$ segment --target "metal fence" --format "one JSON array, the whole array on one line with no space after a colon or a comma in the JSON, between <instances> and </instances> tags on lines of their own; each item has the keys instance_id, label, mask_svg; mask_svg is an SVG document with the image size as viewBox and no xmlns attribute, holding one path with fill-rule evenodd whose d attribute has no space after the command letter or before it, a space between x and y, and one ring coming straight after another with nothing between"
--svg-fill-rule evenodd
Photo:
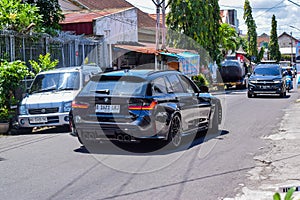
<instances>
[{"instance_id":1,"label":"metal fence","mask_svg":"<svg viewBox=\"0 0 300 200\"><path fill-rule=\"evenodd\" d=\"M48 35L44 34L25 35L10 31L0 31L0 59L4 59L9 61L22 60L30 67L28 60L38 60L40 54L45 55L46 53L50 53L52 60L56 59L60 61L57 67L63 67L76 66L84 64L88 64L92 63L100 66L104 66L100 62L99 58L101 54L100 52L103 47L101 38L87 38L81 35L82 36L75 35L69 32L62 32L56 37L52 37Z\"/></svg>"}]
</instances>

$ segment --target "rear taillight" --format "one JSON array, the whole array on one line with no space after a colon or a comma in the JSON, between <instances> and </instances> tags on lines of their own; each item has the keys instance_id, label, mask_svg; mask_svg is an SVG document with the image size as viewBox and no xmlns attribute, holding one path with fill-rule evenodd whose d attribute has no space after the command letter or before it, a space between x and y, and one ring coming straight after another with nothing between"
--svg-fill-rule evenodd
<instances>
[{"instance_id":1,"label":"rear taillight","mask_svg":"<svg viewBox=\"0 0 300 200\"><path fill-rule=\"evenodd\" d=\"M134 103L130 103L128 107L129 110L153 110L157 104L157 101L152 101L150 102L142 102Z\"/></svg>"},{"instance_id":2,"label":"rear taillight","mask_svg":"<svg viewBox=\"0 0 300 200\"><path fill-rule=\"evenodd\" d=\"M74 101L72 103L72 108L76 108L85 109L89 108L89 104L87 103L80 102Z\"/></svg>"}]
</instances>

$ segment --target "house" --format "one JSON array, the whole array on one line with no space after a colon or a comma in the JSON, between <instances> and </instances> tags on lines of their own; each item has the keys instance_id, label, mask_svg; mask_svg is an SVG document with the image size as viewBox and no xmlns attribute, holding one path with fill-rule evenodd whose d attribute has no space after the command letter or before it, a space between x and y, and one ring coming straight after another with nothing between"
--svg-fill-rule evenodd
<instances>
[{"instance_id":1,"label":"house","mask_svg":"<svg viewBox=\"0 0 300 200\"><path fill-rule=\"evenodd\" d=\"M98 56L101 61L100 66L104 68L116 66L119 68L123 65L137 65L133 62L134 58L127 58L126 64L124 61L124 55L122 55L123 50L113 51L116 50L113 46L116 44L127 44L135 45L141 42L155 42L155 29L156 21L147 14L136 8L131 4L124 0L103 0L99 1L93 0L60 0L59 2L66 18L60 23L63 31L71 31L77 34L83 34L87 36L94 37L102 41L101 45L101 49ZM129 59L132 62L128 62Z\"/></svg>"},{"instance_id":2,"label":"house","mask_svg":"<svg viewBox=\"0 0 300 200\"><path fill-rule=\"evenodd\" d=\"M281 54L284 55L288 55L293 57L292 61L293 60L294 60L296 52L296 47L299 41L299 40L292 36L292 34L289 34L285 32L284 32L279 36L278 37L278 42Z\"/></svg>"},{"instance_id":3,"label":"house","mask_svg":"<svg viewBox=\"0 0 300 200\"><path fill-rule=\"evenodd\" d=\"M65 14L78 11L92 12L97 11L109 11L111 12L106 14L111 14L111 13L114 9L117 13L118 12L123 9L135 8L133 5L128 2L124 0L103 0L99 1L95 0L59 0L59 3L64 14ZM137 12L138 37L140 42L155 42L155 32L156 20L154 19L148 14L136 8ZM67 21L68 16L65 17L67 18L63 21ZM105 15L105 13L101 14ZM64 28L63 26L63 30L65 30Z\"/></svg>"},{"instance_id":4,"label":"house","mask_svg":"<svg viewBox=\"0 0 300 200\"><path fill-rule=\"evenodd\" d=\"M264 47L266 50L268 47L268 45L270 41L270 36L265 33L261 34L261 35L257 37L257 45L259 49L262 47Z\"/></svg>"},{"instance_id":5,"label":"house","mask_svg":"<svg viewBox=\"0 0 300 200\"><path fill-rule=\"evenodd\" d=\"M235 28L236 32L239 33L239 22L237 16L237 11L234 9L231 9L227 10L220 10L220 15L222 23L226 23L230 25L234 28Z\"/></svg>"},{"instance_id":6,"label":"house","mask_svg":"<svg viewBox=\"0 0 300 200\"><path fill-rule=\"evenodd\" d=\"M137 66L141 67L153 68L155 63L156 68L158 63L160 69L164 69L168 67L168 63L174 63L173 61L184 64L183 68L190 65L184 63L188 60L193 60L194 65L200 65L191 58L197 57L197 55L183 53L183 50L168 48L165 54L161 54L162 52L156 48L156 19L136 8L131 4L124 0L103 0L99 1L93 0L60 0L60 5L66 18L60 23L63 31L71 31L77 34L83 34L87 36L95 37L102 41L102 45L101 50L98 56L101 61L100 67L105 68L131 68ZM176 55L180 53L182 55Z\"/></svg>"}]
</instances>

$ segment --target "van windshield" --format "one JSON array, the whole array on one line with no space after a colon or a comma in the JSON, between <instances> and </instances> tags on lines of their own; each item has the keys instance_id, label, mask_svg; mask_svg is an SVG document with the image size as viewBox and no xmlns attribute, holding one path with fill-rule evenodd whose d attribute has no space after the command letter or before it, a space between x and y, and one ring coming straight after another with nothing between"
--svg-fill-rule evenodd
<instances>
[{"instance_id":1,"label":"van windshield","mask_svg":"<svg viewBox=\"0 0 300 200\"><path fill-rule=\"evenodd\" d=\"M58 90L78 90L79 88L79 72L62 72L60 73L55 73L43 74L37 75L32 84L30 89L30 93L34 93L51 91Z\"/></svg>"}]
</instances>

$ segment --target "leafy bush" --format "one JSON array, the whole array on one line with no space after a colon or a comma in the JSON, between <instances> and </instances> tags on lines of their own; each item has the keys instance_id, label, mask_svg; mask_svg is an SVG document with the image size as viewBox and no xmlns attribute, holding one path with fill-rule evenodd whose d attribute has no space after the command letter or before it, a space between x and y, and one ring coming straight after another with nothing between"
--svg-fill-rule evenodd
<instances>
[{"instance_id":1,"label":"leafy bush","mask_svg":"<svg viewBox=\"0 0 300 200\"><path fill-rule=\"evenodd\" d=\"M38 61L38 62L33 60L29 60L29 62L31 65L33 69L33 72L35 75L39 73L40 72L49 70L54 69L57 65L59 61L57 60L51 61L51 57L49 53L45 54L47 55L40 55Z\"/></svg>"},{"instance_id":2,"label":"leafy bush","mask_svg":"<svg viewBox=\"0 0 300 200\"><path fill-rule=\"evenodd\" d=\"M0 110L0 120L1 124L3 122L9 122L9 121L11 117L11 116L9 111L10 110L5 107L1 107Z\"/></svg>"},{"instance_id":3,"label":"leafy bush","mask_svg":"<svg viewBox=\"0 0 300 200\"><path fill-rule=\"evenodd\" d=\"M209 83L206 78L203 74L197 74L199 75L192 76L191 79L195 82L198 87L204 86L208 86Z\"/></svg>"},{"instance_id":4,"label":"leafy bush","mask_svg":"<svg viewBox=\"0 0 300 200\"><path fill-rule=\"evenodd\" d=\"M29 71L27 67L24 62L20 61L14 61L12 62L4 61L0 63L0 110L3 111L2 118L2 120L6 118L8 121L11 114L10 106L15 105L17 104L14 93L16 89L20 87L20 81L24 79L27 75L28 76L32 75Z\"/></svg>"}]
</instances>

